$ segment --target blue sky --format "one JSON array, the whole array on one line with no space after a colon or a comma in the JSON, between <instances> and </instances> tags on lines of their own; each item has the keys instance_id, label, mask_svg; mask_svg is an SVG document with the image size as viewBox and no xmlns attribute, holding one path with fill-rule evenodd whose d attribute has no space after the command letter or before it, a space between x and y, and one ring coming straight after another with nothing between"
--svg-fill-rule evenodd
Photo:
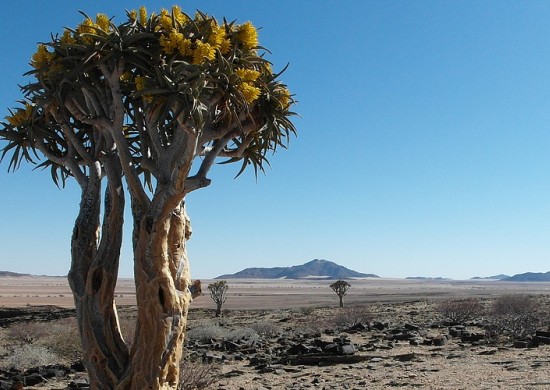
<instances>
[{"instance_id":1,"label":"blue sky","mask_svg":"<svg viewBox=\"0 0 550 390\"><path fill-rule=\"evenodd\" d=\"M209 278L250 267L292 266L317 258L331 260L355 270L387 277L440 276L460 279L499 273L547 272L550 265L550 3L541 1L451 1L224 1L180 2L184 11L193 14L196 9L241 23L250 20L260 28L260 43L272 51L269 57L277 69L291 63L283 78L298 99L296 125L300 135L271 159L272 169L256 179L251 172L233 180L238 166L215 166L212 185L187 197L194 232L189 247L193 278ZM30 166L8 175L6 160L0 167L0 269L38 274L65 275L70 267L69 243L74 219L78 210L79 190L73 182L64 190L56 189L46 172L31 171ZM162 2L51 0L47 2L6 2L0 32L3 39L3 53L0 65L0 115L4 116L20 97L17 84L25 83L24 73L37 42L48 40L50 34L81 22L80 9L92 16L101 11L122 22L124 11L144 5L152 11L175 4ZM129 238L124 246L121 276L131 277L132 268Z\"/></svg>"}]
</instances>

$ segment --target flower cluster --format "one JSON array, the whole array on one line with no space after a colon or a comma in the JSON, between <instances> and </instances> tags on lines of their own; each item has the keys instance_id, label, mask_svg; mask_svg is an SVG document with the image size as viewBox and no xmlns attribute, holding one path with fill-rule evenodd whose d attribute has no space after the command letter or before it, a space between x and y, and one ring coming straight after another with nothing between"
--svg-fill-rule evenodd
<instances>
[{"instance_id":1,"label":"flower cluster","mask_svg":"<svg viewBox=\"0 0 550 390\"><path fill-rule=\"evenodd\" d=\"M7 116L6 119L12 126L17 127L24 126L28 123L32 116L32 106L27 103L24 108L17 109L11 116Z\"/></svg>"},{"instance_id":2,"label":"flower cluster","mask_svg":"<svg viewBox=\"0 0 550 390\"><path fill-rule=\"evenodd\" d=\"M146 32L143 49L149 51L153 57L159 55L160 63L173 63L199 67L201 71L211 71L226 75L224 80L231 80L231 96L237 96L241 103L250 104L255 102L263 96L267 100L276 100L275 105L285 112L293 102L287 88L278 87L270 65L258 52L259 44L257 30L250 21L240 24L224 21L220 23L213 17L197 11L194 17L187 16L178 6L173 6L170 11L163 8L159 14L149 13L144 6L128 13L129 18L127 23L116 27L106 14L98 14L94 20L87 17L74 29L65 29L62 35L47 45L40 45L37 52L32 56L31 65L35 68L37 77L49 78L52 85L58 82L58 78L66 73L62 66L71 68L74 59L90 50L105 50L112 36L118 44L125 31ZM144 94L143 89L160 90L154 75L139 67L129 65L120 78L127 88L132 88L147 102L153 102L153 94ZM139 46L139 40L132 40L132 44Z\"/></svg>"},{"instance_id":3,"label":"flower cluster","mask_svg":"<svg viewBox=\"0 0 550 390\"><path fill-rule=\"evenodd\" d=\"M31 60L31 64L34 68L39 69L44 67L48 65L53 61L55 57L54 53L49 52L46 46L40 43L37 50L33 55Z\"/></svg>"}]
</instances>

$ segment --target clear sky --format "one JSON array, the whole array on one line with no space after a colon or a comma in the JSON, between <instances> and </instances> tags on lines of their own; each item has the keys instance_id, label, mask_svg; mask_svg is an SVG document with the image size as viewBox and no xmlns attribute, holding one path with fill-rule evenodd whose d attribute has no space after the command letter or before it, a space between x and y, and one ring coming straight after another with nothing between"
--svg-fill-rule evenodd
<instances>
[{"instance_id":1,"label":"clear sky","mask_svg":"<svg viewBox=\"0 0 550 390\"><path fill-rule=\"evenodd\" d=\"M192 15L196 9L242 23L249 20L261 29L259 42L273 52L269 57L277 71L289 62L290 67L282 77L299 101L295 109L302 116L294 120L300 135L271 159L272 168L256 180L251 172L233 180L239 166L214 166L211 186L187 197L194 232L188 247L193 278L209 278L251 267L292 266L317 258L331 260L352 269L385 277L440 276L459 279L503 273L542 272L550 271L550 2L538 1L294 1L218 1L186 1L178 5ZM78 211L79 189L74 182L62 191L53 186L48 172L32 171L27 165L14 174L7 174L8 163L0 164L0 270L64 276L70 267L69 244L74 219ZM11 1L3 4L4 17L0 26L3 48L0 63L0 114L3 118L20 97L17 85L22 83L37 42L45 41L66 26L75 27L82 19L78 9L92 16L101 11L122 22L125 10L145 5L150 11L171 7L175 2L147 1L100 1L53 0L41 2ZM129 239L126 239L120 276L133 276Z\"/></svg>"}]
</instances>

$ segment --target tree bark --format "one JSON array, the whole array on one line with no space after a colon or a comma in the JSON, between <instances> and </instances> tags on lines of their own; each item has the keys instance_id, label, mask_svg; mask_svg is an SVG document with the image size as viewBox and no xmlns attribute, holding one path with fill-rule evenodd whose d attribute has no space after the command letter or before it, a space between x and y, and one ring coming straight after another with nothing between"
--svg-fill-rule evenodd
<instances>
[{"instance_id":1,"label":"tree bark","mask_svg":"<svg viewBox=\"0 0 550 390\"><path fill-rule=\"evenodd\" d=\"M175 389L179 382L179 369L182 353L189 305L191 301L189 268L186 252L186 241L191 233L189 221L182 203L166 216L153 216L151 211L142 217L135 249L135 270L136 296L138 307L138 317L134 341L130 354L130 363L119 388L124 389Z\"/></svg>"},{"instance_id":2,"label":"tree bark","mask_svg":"<svg viewBox=\"0 0 550 390\"><path fill-rule=\"evenodd\" d=\"M109 179L106 192L103 225L100 238L99 231L101 192L101 167L91 171L87 184L83 189L80 212L75 224L72 240L72 266L69 275L69 280L73 293L84 354L84 362L87 368L92 389L113 389L120 380L128 361L128 349L121 336L114 298L114 291L118 274L119 259L122 242L122 233L124 202L124 194L122 186L120 164L112 158L104 162L104 167Z\"/></svg>"}]
</instances>

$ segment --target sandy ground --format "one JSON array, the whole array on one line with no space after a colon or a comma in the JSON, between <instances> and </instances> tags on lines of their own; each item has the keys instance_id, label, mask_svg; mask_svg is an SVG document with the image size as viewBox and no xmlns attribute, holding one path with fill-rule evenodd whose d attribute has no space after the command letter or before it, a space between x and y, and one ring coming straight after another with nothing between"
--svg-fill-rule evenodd
<instances>
[{"instance_id":1,"label":"sandy ground","mask_svg":"<svg viewBox=\"0 0 550 390\"><path fill-rule=\"evenodd\" d=\"M454 338L442 347L426 346L412 346L405 342L397 342L390 348L358 352L367 357L362 363L325 366L282 366L273 372L261 373L245 361L226 361L217 369L222 379L210 388L230 390L353 389L423 388L429 389L550 389L550 346L524 349L512 348L508 345L471 345ZM435 301L442 299L474 296L488 298L510 293L521 293L550 295L550 283L516 283L477 281L429 281L386 279L354 280L345 301L348 306L367 304L381 320L398 323L430 321ZM229 280L229 295L224 308L228 310L227 323L243 327L266 320L292 328L296 325L287 321L289 317L294 321L308 311L302 308L315 307L312 317L319 321L326 320L337 303L337 297L328 286L329 281L253 280ZM54 305L62 307L73 307L72 298L66 278L40 277L0 277L0 307L22 307L30 305ZM136 304L132 280L122 279L117 286L117 303L124 305ZM193 301L192 308L214 309L214 304L207 294ZM373 336L370 332L349 335L356 346L366 345ZM206 316L211 316L212 311L194 311L190 319L190 327L205 323L206 318L194 318L199 312ZM50 383L36 387L42 389L64 388L61 383ZM415 358L402 362L398 356L413 354ZM204 280L203 292L207 293L206 285L212 281ZM446 333L446 329L434 329L429 331Z\"/></svg>"},{"instance_id":2,"label":"sandy ground","mask_svg":"<svg viewBox=\"0 0 550 390\"><path fill-rule=\"evenodd\" d=\"M511 293L550 294L550 283L519 283L488 281L433 281L398 279L374 278L350 281L351 286L346 297L346 303L353 304L388 302L403 302L421 299L438 299L466 297L488 297ZM331 281L323 280L228 280L229 287L227 303L223 306L228 309L269 309L292 308L303 306L329 306L334 304L337 298L334 292L328 287ZM28 305L53 305L61 307L74 307L72 295L66 277L32 277L0 277L0 306L11 307L22 307ZM118 305L135 305L135 293L132 279L120 279L117 285L116 300ZM213 280L203 280L203 296L195 299L192 306L196 308L211 308L215 305L208 295L207 285Z\"/></svg>"}]
</instances>

